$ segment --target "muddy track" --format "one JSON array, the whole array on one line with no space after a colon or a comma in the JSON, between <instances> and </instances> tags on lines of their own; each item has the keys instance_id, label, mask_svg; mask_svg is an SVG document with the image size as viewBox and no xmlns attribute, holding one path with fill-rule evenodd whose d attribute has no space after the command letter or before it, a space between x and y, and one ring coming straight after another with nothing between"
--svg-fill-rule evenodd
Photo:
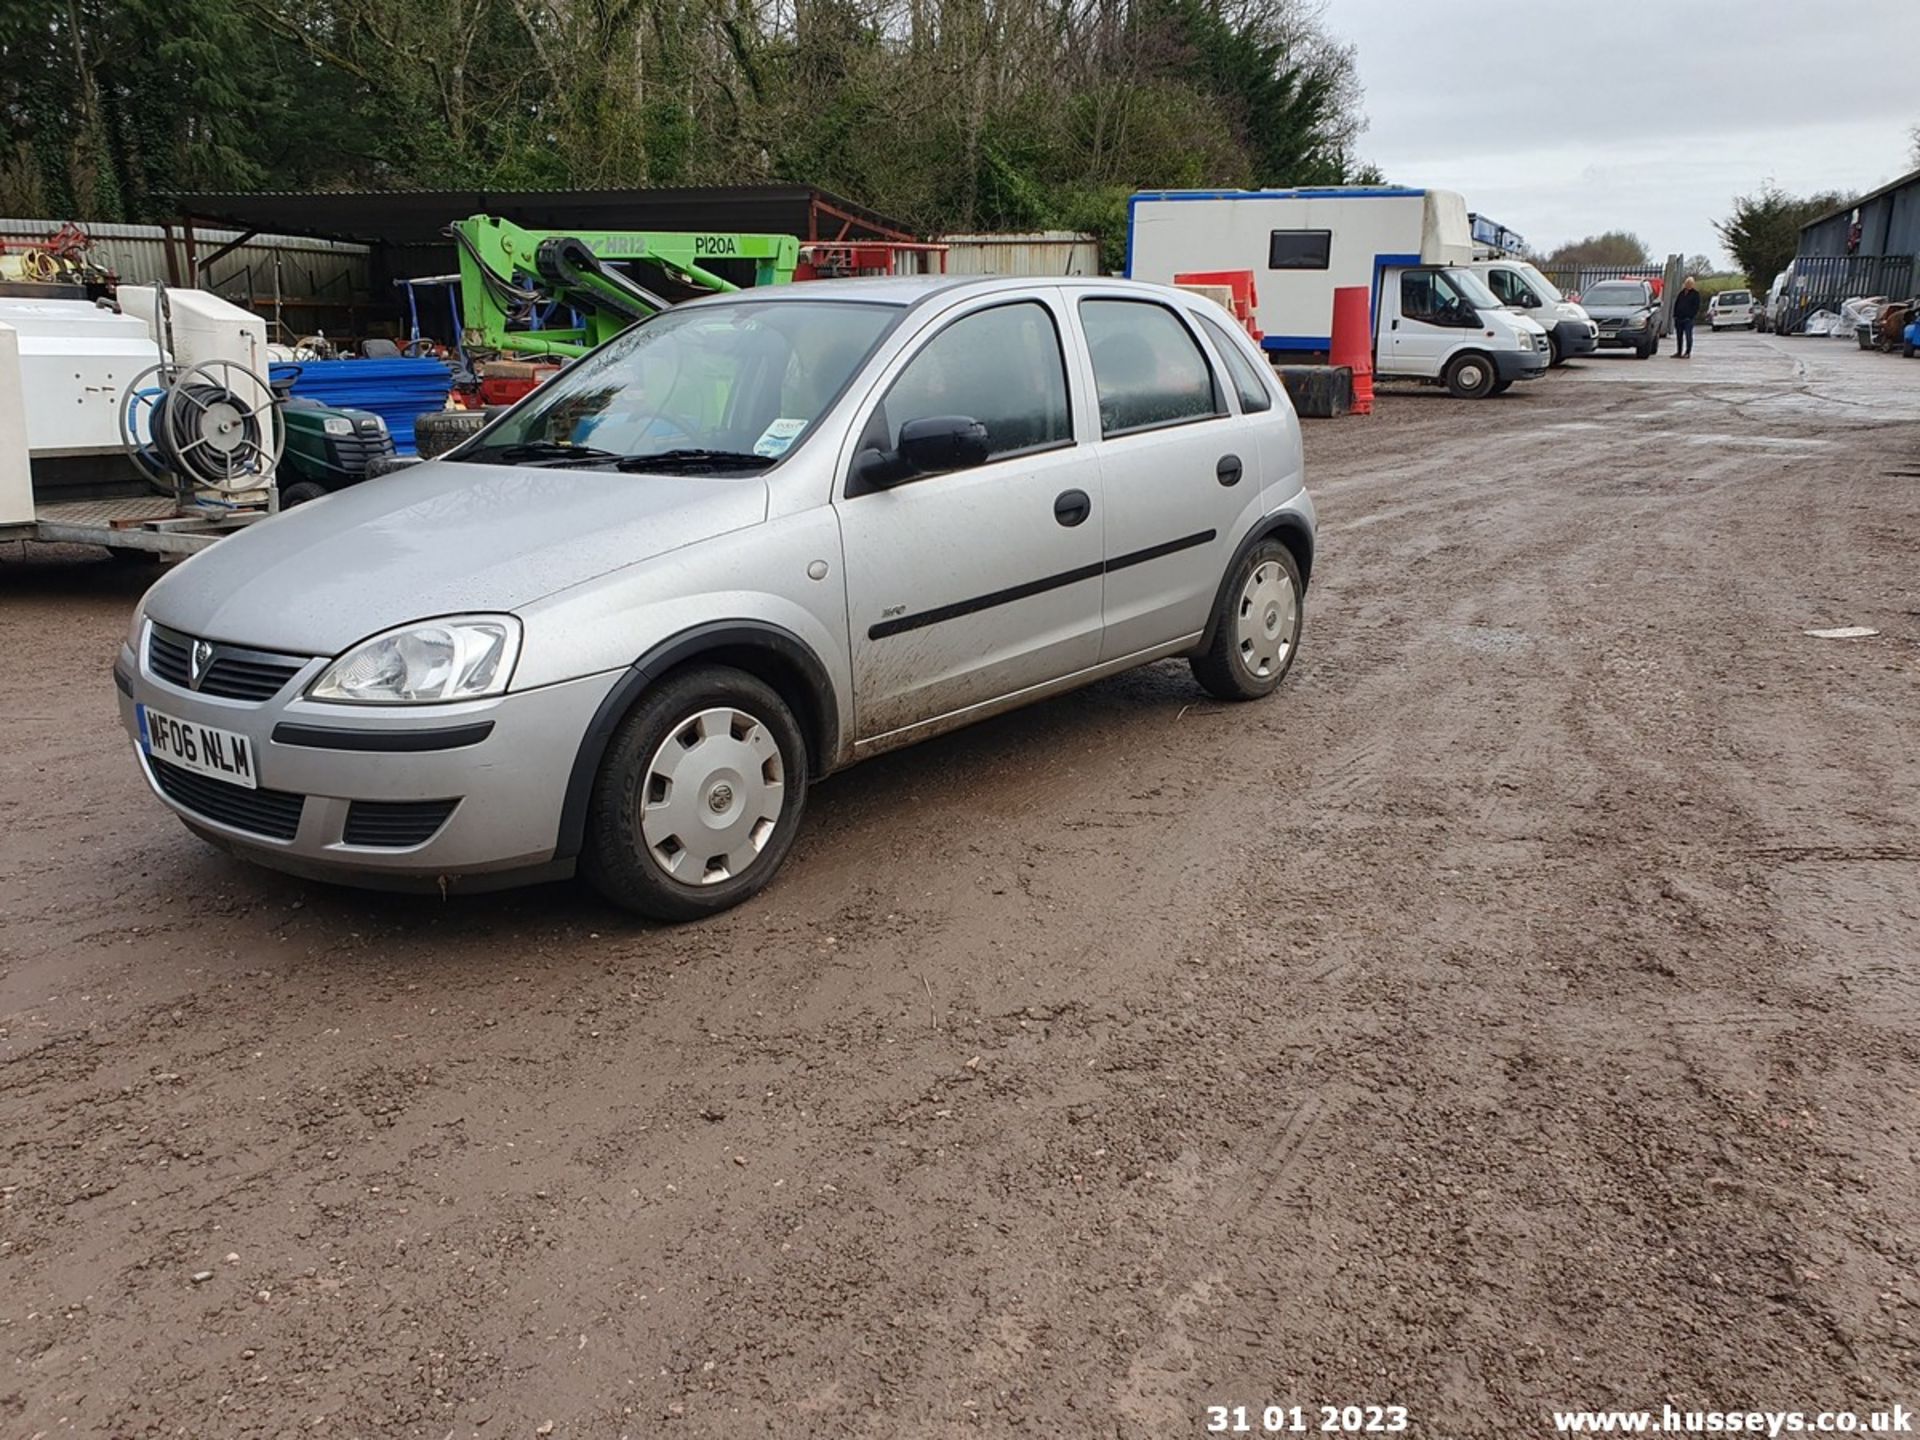
<instances>
[{"instance_id":1,"label":"muddy track","mask_svg":"<svg viewBox=\"0 0 1920 1440\"><path fill-rule=\"evenodd\" d=\"M1805 381L1614 383L1592 366L1480 407L1393 391L1374 420L1309 428L1309 467L1324 526L1301 665L1271 703L1222 707L1166 664L857 768L822 785L783 878L759 903L699 928L642 929L570 887L441 903L331 890L247 870L192 841L145 796L114 724L106 670L138 583L76 557L1 558L0 982L0 1434L236 1436L642 1436L1199 1435L1206 1403L1404 1403L1426 1436L1543 1434L1555 1406L1867 1407L1916 1397L1920 1134L1919 480L1900 476L1915 429L1857 426ZM1858 643L1808 640L1803 629L1857 622L1883 632Z\"/></svg>"}]
</instances>

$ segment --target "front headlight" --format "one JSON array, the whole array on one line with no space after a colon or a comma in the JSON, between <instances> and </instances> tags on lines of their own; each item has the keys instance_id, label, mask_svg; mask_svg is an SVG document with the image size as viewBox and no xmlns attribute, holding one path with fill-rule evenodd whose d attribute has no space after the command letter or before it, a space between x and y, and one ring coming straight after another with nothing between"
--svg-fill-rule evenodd
<instances>
[{"instance_id":1,"label":"front headlight","mask_svg":"<svg viewBox=\"0 0 1920 1440\"><path fill-rule=\"evenodd\" d=\"M340 656L308 690L309 699L340 703L387 704L435 703L481 698L505 692L513 670L521 640L521 624L513 616L457 616L418 622L367 639Z\"/></svg>"}]
</instances>

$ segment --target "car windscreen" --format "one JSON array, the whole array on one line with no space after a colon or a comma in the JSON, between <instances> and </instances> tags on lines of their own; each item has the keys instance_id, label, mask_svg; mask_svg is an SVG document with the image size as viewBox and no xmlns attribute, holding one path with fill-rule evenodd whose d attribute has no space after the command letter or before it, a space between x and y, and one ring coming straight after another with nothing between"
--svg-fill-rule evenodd
<instances>
[{"instance_id":1,"label":"car windscreen","mask_svg":"<svg viewBox=\"0 0 1920 1440\"><path fill-rule=\"evenodd\" d=\"M1565 297L1555 284L1533 265L1524 263L1515 263L1512 268L1525 277L1544 302L1550 305L1564 303Z\"/></svg>"},{"instance_id":2,"label":"car windscreen","mask_svg":"<svg viewBox=\"0 0 1920 1440\"><path fill-rule=\"evenodd\" d=\"M1752 301L1748 291L1724 291L1718 298L1720 303L1723 307L1748 304Z\"/></svg>"},{"instance_id":3,"label":"car windscreen","mask_svg":"<svg viewBox=\"0 0 1920 1440\"><path fill-rule=\"evenodd\" d=\"M484 432L446 458L468 462L646 469L690 465L748 470L769 466L799 445L902 311L897 305L855 301L744 300L667 310L635 326L569 366Z\"/></svg>"},{"instance_id":4,"label":"car windscreen","mask_svg":"<svg viewBox=\"0 0 1920 1440\"><path fill-rule=\"evenodd\" d=\"M1643 306L1649 304L1648 293L1644 286L1638 284L1604 283L1593 287L1583 296L1583 303L1589 306Z\"/></svg>"},{"instance_id":5,"label":"car windscreen","mask_svg":"<svg viewBox=\"0 0 1920 1440\"><path fill-rule=\"evenodd\" d=\"M1458 268L1450 268L1444 272L1468 302L1477 309L1498 309L1503 307L1503 302L1496 297L1479 275L1472 271Z\"/></svg>"}]
</instances>

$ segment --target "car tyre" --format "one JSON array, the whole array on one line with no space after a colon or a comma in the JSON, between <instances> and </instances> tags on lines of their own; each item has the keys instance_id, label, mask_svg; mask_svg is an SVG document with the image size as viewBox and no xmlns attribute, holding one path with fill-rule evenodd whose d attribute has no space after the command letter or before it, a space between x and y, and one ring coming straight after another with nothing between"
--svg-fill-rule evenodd
<instances>
[{"instance_id":1,"label":"car tyre","mask_svg":"<svg viewBox=\"0 0 1920 1440\"><path fill-rule=\"evenodd\" d=\"M1194 679L1212 696L1229 702L1257 699L1272 693L1290 669L1297 654L1304 618L1304 588L1294 556L1278 539L1266 539L1253 546L1232 570L1217 599L1208 649L1189 658Z\"/></svg>"},{"instance_id":2,"label":"car tyre","mask_svg":"<svg viewBox=\"0 0 1920 1440\"><path fill-rule=\"evenodd\" d=\"M1562 365L1565 359L1562 346L1557 334L1550 333L1549 338L1550 368Z\"/></svg>"},{"instance_id":3,"label":"car tyre","mask_svg":"<svg viewBox=\"0 0 1920 1440\"><path fill-rule=\"evenodd\" d=\"M1446 367L1444 378L1449 393L1455 398L1478 399L1491 394L1498 377L1494 364L1490 358L1477 352L1468 352L1457 356Z\"/></svg>"},{"instance_id":4,"label":"car tyre","mask_svg":"<svg viewBox=\"0 0 1920 1440\"><path fill-rule=\"evenodd\" d=\"M326 487L314 481L300 481L287 486L280 491L280 508L284 510L321 497L328 493Z\"/></svg>"},{"instance_id":5,"label":"car tyre","mask_svg":"<svg viewBox=\"0 0 1920 1440\"><path fill-rule=\"evenodd\" d=\"M1499 380L1493 386L1490 393L1493 395L1500 395L1505 393L1510 390L1515 382L1511 380Z\"/></svg>"},{"instance_id":6,"label":"car tyre","mask_svg":"<svg viewBox=\"0 0 1920 1440\"><path fill-rule=\"evenodd\" d=\"M745 901L768 884L790 848L803 814L808 778L808 753L801 727L777 692L756 677L728 667L697 666L672 673L646 693L615 731L593 785L587 814L583 869L589 882L608 901L651 918L678 923L710 916Z\"/></svg>"},{"instance_id":7,"label":"car tyre","mask_svg":"<svg viewBox=\"0 0 1920 1440\"><path fill-rule=\"evenodd\" d=\"M436 458L463 443L487 424L492 415L488 411L454 409L422 413L414 419L413 433L417 452L422 459Z\"/></svg>"}]
</instances>

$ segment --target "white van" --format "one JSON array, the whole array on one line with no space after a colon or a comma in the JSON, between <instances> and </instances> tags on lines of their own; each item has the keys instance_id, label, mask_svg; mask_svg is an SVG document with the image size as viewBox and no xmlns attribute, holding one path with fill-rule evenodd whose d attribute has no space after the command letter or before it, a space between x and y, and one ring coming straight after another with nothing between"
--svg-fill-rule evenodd
<instances>
[{"instance_id":1,"label":"white van","mask_svg":"<svg viewBox=\"0 0 1920 1440\"><path fill-rule=\"evenodd\" d=\"M1443 383L1455 396L1478 399L1544 373L1552 354L1546 329L1506 307L1472 268L1473 246L1465 202L1454 192L1394 187L1334 187L1289 190L1140 192L1129 199L1128 276L1165 283L1190 272L1253 271L1257 296L1255 319L1271 359L1310 361L1330 354L1334 290L1361 286L1369 292L1375 375Z\"/></svg>"},{"instance_id":2,"label":"white van","mask_svg":"<svg viewBox=\"0 0 1920 1440\"><path fill-rule=\"evenodd\" d=\"M1506 258L1474 261L1472 266L1502 303L1524 313L1544 328L1549 336L1551 364L1558 366L1570 357L1594 353L1598 344L1598 327L1579 304L1569 301L1543 273L1527 261Z\"/></svg>"},{"instance_id":3,"label":"white van","mask_svg":"<svg viewBox=\"0 0 1920 1440\"><path fill-rule=\"evenodd\" d=\"M1754 324L1754 309L1751 292L1744 289L1722 291L1710 298L1707 309L1707 318L1710 329L1715 331L1725 328L1752 328Z\"/></svg>"}]
</instances>

